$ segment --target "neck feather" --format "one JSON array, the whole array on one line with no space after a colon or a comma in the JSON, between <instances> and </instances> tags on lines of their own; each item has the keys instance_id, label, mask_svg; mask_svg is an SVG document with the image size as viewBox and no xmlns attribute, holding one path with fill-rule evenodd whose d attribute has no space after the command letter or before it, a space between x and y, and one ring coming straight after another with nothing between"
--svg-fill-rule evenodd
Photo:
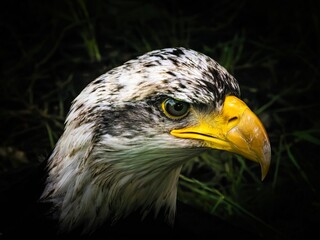
<instances>
[{"instance_id":1,"label":"neck feather","mask_svg":"<svg viewBox=\"0 0 320 240\"><path fill-rule=\"evenodd\" d=\"M159 144L155 147L145 144L140 148L124 148L119 151L112 150L105 147L93 146L88 143L94 142L88 134L85 142L79 145L72 151L66 151L74 142L68 144L62 136L49 160L49 174L46 187L42 195L42 200L52 203L53 209L58 217L62 231L69 231L79 226L86 232L92 231L106 221L113 223L135 211L140 211L142 218L151 212L156 216L160 210L164 209L166 214L165 221L173 224L176 205L177 185L182 164L187 156L190 160L190 155L186 154L186 150L168 149L159 152Z\"/></svg>"}]
</instances>

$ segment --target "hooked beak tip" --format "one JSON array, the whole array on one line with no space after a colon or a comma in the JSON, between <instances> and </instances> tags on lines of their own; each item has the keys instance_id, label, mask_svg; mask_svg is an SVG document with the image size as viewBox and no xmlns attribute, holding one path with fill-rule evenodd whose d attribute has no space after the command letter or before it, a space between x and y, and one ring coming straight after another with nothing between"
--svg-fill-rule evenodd
<instances>
[{"instance_id":1,"label":"hooked beak tip","mask_svg":"<svg viewBox=\"0 0 320 240\"><path fill-rule=\"evenodd\" d=\"M261 167L261 180L263 181L265 178L269 170L271 159L271 149L269 141L266 141L264 145L263 151L263 155L259 162Z\"/></svg>"}]
</instances>

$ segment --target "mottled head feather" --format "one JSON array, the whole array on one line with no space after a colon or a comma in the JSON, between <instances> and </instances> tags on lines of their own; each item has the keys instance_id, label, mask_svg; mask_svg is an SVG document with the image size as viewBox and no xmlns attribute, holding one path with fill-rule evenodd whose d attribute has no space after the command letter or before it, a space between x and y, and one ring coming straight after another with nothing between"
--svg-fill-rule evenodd
<instances>
[{"instance_id":1,"label":"mottled head feather","mask_svg":"<svg viewBox=\"0 0 320 240\"><path fill-rule=\"evenodd\" d=\"M237 81L222 67L208 56L189 49L181 48L168 48L147 53L105 73L89 84L74 100L66 120L64 132L49 159L49 176L41 200L51 202L60 222L61 229L67 231L81 226L85 232L91 231L106 221L114 222L137 210L141 211L142 218L152 209L156 215L161 208L167 209L167 221L172 222L174 218L178 177L183 163L202 151L202 141L176 138L170 134L170 130L193 124L194 119L191 115L178 121L167 118L159 106L163 100L169 97L190 103L195 108L214 112L220 110L224 99L228 94L238 96L240 92Z\"/></svg>"}]
</instances>

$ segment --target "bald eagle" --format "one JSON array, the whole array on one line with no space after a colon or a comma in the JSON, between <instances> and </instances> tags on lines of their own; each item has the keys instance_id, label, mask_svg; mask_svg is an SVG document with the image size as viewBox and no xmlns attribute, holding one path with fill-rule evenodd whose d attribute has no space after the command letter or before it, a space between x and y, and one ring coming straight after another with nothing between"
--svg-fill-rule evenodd
<instances>
[{"instance_id":1,"label":"bald eagle","mask_svg":"<svg viewBox=\"0 0 320 240\"><path fill-rule=\"evenodd\" d=\"M154 219L161 217L166 224L174 226L176 210L177 186L182 165L207 149L219 149L239 154L260 164L262 173L262 180L266 176L270 163L270 146L267 134L260 120L240 98L240 89L236 79L214 60L203 54L190 49L180 47L157 50L149 52L107 72L88 84L74 100L65 122L65 128L52 153L46 162L46 170L44 187L36 203L47 206L45 216L57 222L57 232L64 233L76 231L85 234L92 234L107 222L111 226L136 214L141 221L151 215Z\"/></svg>"}]
</instances>

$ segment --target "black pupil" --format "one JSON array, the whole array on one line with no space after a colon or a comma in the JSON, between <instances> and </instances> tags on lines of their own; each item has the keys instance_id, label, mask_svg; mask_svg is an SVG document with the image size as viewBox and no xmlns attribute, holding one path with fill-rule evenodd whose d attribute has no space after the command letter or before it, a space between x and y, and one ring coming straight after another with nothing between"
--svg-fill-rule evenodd
<instances>
[{"instance_id":1,"label":"black pupil","mask_svg":"<svg viewBox=\"0 0 320 240\"><path fill-rule=\"evenodd\" d=\"M175 111L179 111L183 110L184 107L183 104L179 103L176 103L174 106Z\"/></svg>"},{"instance_id":2,"label":"black pupil","mask_svg":"<svg viewBox=\"0 0 320 240\"><path fill-rule=\"evenodd\" d=\"M169 114L173 116L181 116L185 114L188 110L188 104L184 102L177 101L172 99L168 99L166 103L166 109Z\"/></svg>"}]
</instances>

